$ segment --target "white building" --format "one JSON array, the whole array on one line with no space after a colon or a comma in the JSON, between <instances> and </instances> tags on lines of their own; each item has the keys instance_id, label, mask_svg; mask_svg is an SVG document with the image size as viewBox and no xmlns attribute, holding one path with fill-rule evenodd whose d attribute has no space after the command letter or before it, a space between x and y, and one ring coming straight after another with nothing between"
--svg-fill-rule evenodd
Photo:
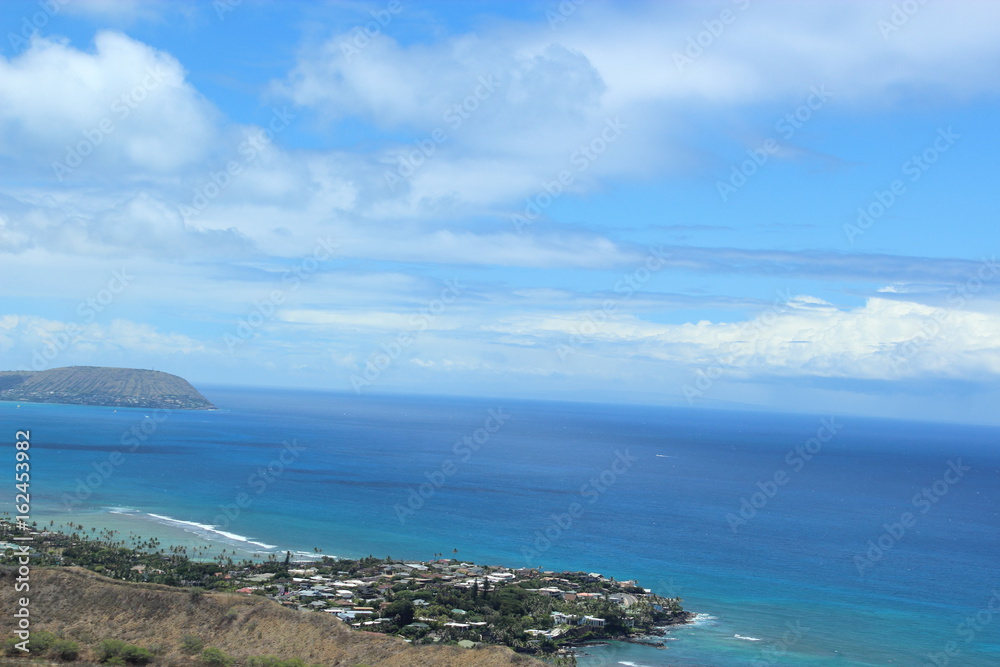
<instances>
[{"instance_id":1,"label":"white building","mask_svg":"<svg viewBox=\"0 0 1000 667\"><path fill-rule=\"evenodd\" d=\"M604 619L596 617L589 616L585 616L579 621L579 625L583 626L592 627L604 627L606 623Z\"/></svg>"}]
</instances>

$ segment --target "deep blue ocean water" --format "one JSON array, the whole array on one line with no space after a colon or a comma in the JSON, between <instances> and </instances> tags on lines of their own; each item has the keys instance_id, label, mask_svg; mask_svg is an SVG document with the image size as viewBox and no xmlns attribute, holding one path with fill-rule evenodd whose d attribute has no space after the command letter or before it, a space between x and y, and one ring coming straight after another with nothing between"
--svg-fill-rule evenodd
<instances>
[{"instance_id":1,"label":"deep blue ocean water","mask_svg":"<svg viewBox=\"0 0 1000 667\"><path fill-rule=\"evenodd\" d=\"M167 412L93 407L0 403L0 431L11 444L16 430L31 429L33 515L40 519L128 529L174 541L265 552L289 549L349 557L368 555L428 559L439 553L484 563L596 571L683 598L686 607L699 613L697 624L671 631L665 650L617 643L589 649L581 665L999 665L1000 654L1000 428L882 420L836 415L808 415L486 399L367 397L328 393L208 387L205 393L221 410L209 412ZM13 446L9 447L10 480L0 492L1 512L13 509Z\"/></svg>"}]
</instances>

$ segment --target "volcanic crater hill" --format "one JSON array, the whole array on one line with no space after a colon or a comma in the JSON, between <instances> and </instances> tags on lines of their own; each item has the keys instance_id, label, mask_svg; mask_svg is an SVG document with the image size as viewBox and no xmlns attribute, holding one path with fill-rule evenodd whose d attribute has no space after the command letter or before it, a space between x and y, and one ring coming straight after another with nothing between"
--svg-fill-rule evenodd
<instances>
[{"instance_id":1,"label":"volcanic crater hill","mask_svg":"<svg viewBox=\"0 0 1000 667\"><path fill-rule=\"evenodd\" d=\"M310 664L350 667L358 665L393 667L492 667L545 665L532 658L520 655L505 647L481 646L470 650L456 646L414 646L397 637L353 630L330 614L298 612L261 597L229 593L203 592L151 584L122 582L76 567L38 567L30 572L30 615L32 632L49 631L61 638L78 642L81 650L80 661L68 664L91 664L98 658L101 639L115 639L158 651L150 667L189 667L206 664L181 650L186 634L203 639L205 647L215 647L234 658L237 665L246 663L250 657L272 655L282 658L299 658ZM16 598L26 594L15 592L16 568L0 568L0 602L4 609L16 610ZM12 637L18 621L9 612L0 616L0 635Z\"/></svg>"},{"instance_id":2,"label":"volcanic crater hill","mask_svg":"<svg viewBox=\"0 0 1000 667\"><path fill-rule=\"evenodd\" d=\"M137 369L82 366L73 366L40 371L0 371L0 400L10 401L148 408L179 409L214 409L214 405L183 378L165 372Z\"/></svg>"}]
</instances>

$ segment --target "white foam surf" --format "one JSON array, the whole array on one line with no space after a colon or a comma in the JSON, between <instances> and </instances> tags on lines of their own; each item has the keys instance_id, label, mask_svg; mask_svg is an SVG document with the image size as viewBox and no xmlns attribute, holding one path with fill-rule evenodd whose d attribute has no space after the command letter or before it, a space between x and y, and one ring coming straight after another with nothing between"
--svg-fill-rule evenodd
<instances>
[{"instance_id":1,"label":"white foam surf","mask_svg":"<svg viewBox=\"0 0 1000 667\"><path fill-rule=\"evenodd\" d=\"M245 536L219 529L214 526L191 521L176 519L172 517L149 513L146 515L165 524L172 525L177 525L183 527L188 532L196 532L200 531L213 535L217 535L233 541L240 542L256 546L265 549L276 549L277 546L257 541ZM192 528L198 530L190 530Z\"/></svg>"}]
</instances>

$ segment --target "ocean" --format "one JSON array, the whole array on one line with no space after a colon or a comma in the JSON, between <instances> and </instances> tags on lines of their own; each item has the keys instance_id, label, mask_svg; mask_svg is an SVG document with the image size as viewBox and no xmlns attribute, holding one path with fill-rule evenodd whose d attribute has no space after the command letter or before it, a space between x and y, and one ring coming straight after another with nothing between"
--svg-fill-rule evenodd
<instances>
[{"instance_id":1,"label":"ocean","mask_svg":"<svg viewBox=\"0 0 1000 667\"><path fill-rule=\"evenodd\" d=\"M815 665L1000 665L1000 427L881 420L841 415L811 415L475 398L392 397L209 386L202 391L221 409L202 413L0 402L0 427L9 444L7 483L0 493L1 511L13 512L14 431L31 429L31 514L39 522L113 528L217 553L379 556L426 560L440 554L482 563L598 572L684 599L684 607L699 614L694 624L670 630L662 648L619 643L587 648L580 665L710 666Z\"/></svg>"}]
</instances>

